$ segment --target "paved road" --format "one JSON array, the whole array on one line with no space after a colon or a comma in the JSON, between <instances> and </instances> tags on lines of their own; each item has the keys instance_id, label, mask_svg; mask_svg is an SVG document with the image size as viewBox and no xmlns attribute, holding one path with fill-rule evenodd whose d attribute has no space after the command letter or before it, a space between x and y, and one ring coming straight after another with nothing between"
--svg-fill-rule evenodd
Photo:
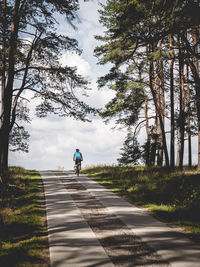
<instances>
[{"instance_id":1,"label":"paved road","mask_svg":"<svg viewBox=\"0 0 200 267\"><path fill-rule=\"evenodd\" d=\"M142 210L132 205L106 189L94 181L83 175L77 177L70 171L65 172L53 171L42 171L41 175L43 179L45 191L48 228L49 235L50 255L51 266L76 267L82 267L97 266L101 267L124 266L157 266L162 267L166 266L183 267L200 267L200 247L192 242L179 232L156 220Z\"/></svg>"}]
</instances>

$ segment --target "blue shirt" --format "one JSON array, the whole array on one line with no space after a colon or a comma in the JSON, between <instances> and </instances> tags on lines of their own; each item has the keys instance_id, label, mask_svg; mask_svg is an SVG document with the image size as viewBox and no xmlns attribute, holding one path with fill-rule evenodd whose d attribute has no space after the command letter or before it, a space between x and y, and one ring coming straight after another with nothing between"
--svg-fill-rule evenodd
<instances>
[{"instance_id":1,"label":"blue shirt","mask_svg":"<svg viewBox=\"0 0 200 267\"><path fill-rule=\"evenodd\" d=\"M76 160L77 159L82 159L82 156L80 152L75 152L74 156Z\"/></svg>"}]
</instances>

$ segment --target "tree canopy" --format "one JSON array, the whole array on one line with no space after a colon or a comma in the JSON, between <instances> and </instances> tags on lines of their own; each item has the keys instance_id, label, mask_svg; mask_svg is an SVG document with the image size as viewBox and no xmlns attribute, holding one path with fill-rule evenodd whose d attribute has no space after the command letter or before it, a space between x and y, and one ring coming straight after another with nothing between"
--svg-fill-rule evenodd
<instances>
[{"instance_id":1,"label":"tree canopy","mask_svg":"<svg viewBox=\"0 0 200 267\"><path fill-rule=\"evenodd\" d=\"M118 116L117 123L127 121L127 127L137 127L144 118L148 144L146 148L147 164L155 164L156 158L158 166L163 164L163 153L165 158L165 164L173 168L175 164L175 145L176 139L178 144L177 163L179 167L183 167L184 142L187 136L190 161L191 166L191 137L193 133L199 135L198 147L200 151L200 100L199 71L200 19L199 15L200 7L198 1L182 1L178 0L174 1L167 0L163 1L109 0L101 6L100 15L100 21L105 28L104 34L95 38L104 43L95 48L95 53L99 60L99 64L112 63L111 71L99 79L99 87L107 85L111 89L116 91L116 95L105 107L101 113L104 118ZM167 139L167 133L170 133L170 157L168 152ZM200 153L198 151L198 169L200 169ZM170 128L166 122L170 120ZM195 126L197 118L197 129Z\"/></svg>"},{"instance_id":2,"label":"tree canopy","mask_svg":"<svg viewBox=\"0 0 200 267\"><path fill-rule=\"evenodd\" d=\"M1 68L1 103L0 126L0 168L1 172L7 168L9 139L18 130L18 134L22 133L22 128L17 122L21 120L28 120L27 110L30 99L27 98L28 92L32 92L35 98L40 98L41 102L37 106L36 111L37 115L41 117L45 116L49 113L53 113L62 116L70 116L76 119L87 120L87 114L95 111L76 96L76 91L79 87L86 91L89 85L87 80L79 75L75 67L63 66L60 61L63 51L72 51L80 54L81 50L79 49L77 40L65 35L60 34L56 31L58 23L55 16L63 15L68 23L74 28L77 18L77 11L79 7L79 0L47 0L43 1L35 0L0 0L0 7L1 11L0 18L0 46ZM12 128L14 132L11 134Z\"/></svg>"}]
</instances>

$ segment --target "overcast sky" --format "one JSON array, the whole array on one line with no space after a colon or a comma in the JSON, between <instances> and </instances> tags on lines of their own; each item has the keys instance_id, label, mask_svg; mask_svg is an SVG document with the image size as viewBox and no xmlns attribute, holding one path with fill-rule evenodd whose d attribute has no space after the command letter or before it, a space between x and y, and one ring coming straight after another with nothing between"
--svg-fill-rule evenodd
<instances>
[{"instance_id":1,"label":"overcast sky","mask_svg":"<svg viewBox=\"0 0 200 267\"><path fill-rule=\"evenodd\" d=\"M9 165L21 166L30 169L56 169L63 166L66 169L73 169L73 164L72 157L76 148L79 148L83 155L84 159L83 165L111 164L116 163L116 160L119 156L120 148L124 141L126 134L126 130L112 130L114 122L107 125L99 117L95 117L90 123L85 123L74 120L70 118L61 118L57 116L49 116L46 118L37 118L32 110L32 122L27 128L31 136L30 141L29 153L14 153L10 152L9 157ZM92 89L89 93L89 97L85 101L95 107L103 107L114 94L109 90L98 90L96 83L97 78L105 73L108 67L96 65L97 61L92 52L97 44L93 36L103 33L103 29L98 21L98 1L93 1L85 2L81 1L79 16L81 21L78 25L77 23L78 30L74 31L67 23L60 18L60 26L58 29L59 32L74 37L79 41L79 45L83 52L81 56L74 54L70 54L67 50L63 55L61 60L64 65L78 66L78 72L90 80Z\"/></svg>"},{"instance_id":2,"label":"overcast sky","mask_svg":"<svg viewBox=\"0 0 200 267\"><path fill-rule=\"evenodd\" d=\"M83 166L89 165L106 164L110 164L117 163L117 159L121 148L126 136L126 129L116 130L112 130L114 122L105 125L101 118L96 117L89 123L85 123L74 120L70 118L61 118L57 116L50 116L41 119L34 116L34 112L32 111L32 123L26 127L31 135L30 140L30 146L29 153L9 153L9 165L21 166L30 169L36 169L40 170L49 169L53 170L63 166L66 169L73 169L73 164L72 157L76 148L79 148L84 157ZM94 47L99 44L94 40L94 35L100 35L104 30L98 21L99 16L98 13L99 6L97 0L87 2L81 1L79 15L81 22L77 24L78 30L74 31L61 17L57 18L60 22L59 32L75 38L79 41L79 45L83 52L81 56L65 51L61 60L62 64L66 65L77 66L79 73L86 77L90 80L92 89L89 93L89 97L85 101L95 107L103 107L112 97L114 93L110 90L97 90L96 79L108 71L108 66L100 66L96 64L98 60L93 56ZM197 160L197 137L193 142L193 163L195 164ZM144 129L142 129L138 138L139 142L143 142L146 136ZM185 160L187 160L187 141L185 147ZM169 140L169 135L166 136Z\"/></svg>"}]
</instances>

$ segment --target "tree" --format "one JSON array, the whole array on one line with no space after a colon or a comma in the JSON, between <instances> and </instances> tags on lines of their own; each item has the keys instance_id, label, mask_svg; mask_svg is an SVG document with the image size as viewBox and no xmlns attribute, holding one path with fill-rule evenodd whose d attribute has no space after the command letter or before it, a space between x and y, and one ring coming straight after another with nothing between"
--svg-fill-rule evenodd
<instances>
[{"instance_id":1,"label":"tree","mask_svg":"<svg viewBox=\"0 0 200 267\"><path fill-rule=\"evenodd\" d=\"M8 158L9 136L13 127L16 123L19 105L28 105L28 100L25 93L30 92L34 93L34 96L41 99L41 103L37 107L37 114L40 116L46 116L48 112L64 116L71 116L76 119L87 120L86 114L95 111L77 98L74 91L79 88L88 89L88 82L77 73L75 68L60 65L60 57L63 51L68 50L75 51L77 54L81 52L75 39L62 35L56 33L56 28L57 22L54 14L63 15L72 26L77 17L76 12L79 9L78 0L63 0L59 1L53 0L47 0L43 1L35 0L13 0L11 1L1 0L0 5L1 9L0 36L1 76L1 103L0 126L0 176L8 169Z\"/></svg>"},{"instance_id":2,"label":"tree","mask_svg":"<svg viewBox=\"0 0 200 267\"><path fill-rule=\"evenodd\" d=\"M190 90L189 75L189 68L187 65L187 71L186 69L187 73L186 75L187 83L187 124L188 140L188 166L191 167L192 167L192 149L191 132L191 106L190 102L191 96Z\"/></svg>"},{"instance_id":3,"label":"tree","mask_svg":"<svg viewBox=\"0 0 200 267\"><path fill-rule=\"evenodd\" d=\"M124 165L133 164L135 165L138 164L139 160L141 157L141 151L139 147L139 145L136 139L133 139L132 134L130 131L127 136L125 141L124 142L122 149L121 147L121 152L120 154L121 158L117 159L120 165Z\"/></svg>"},{"instance_id":4,"label":"tree","mask_svg":"<svg viewBox=\"0 0 200 267\"><path fill-rule=\"evenodd\" d=\"M183 166L184 144L185 124L185 93L184 70L184 56L183 43L179 40L178 39L179 53L178 57L179 65L179 91L180 89L179 98L179 109L178 128L179 129L178 136L178 145L177 162L177 166L179 166L179 168L182 168Z\"/></svg>"},{"instance_id":5,"label":"tree","mask_svg":"<svg viewBox=\"0 0 200 267\"><path fill-rule=\"evenodd\" d=\"M169 34L169 38L170 52L171 53L170 56L170 97L171 107L170 109L171 125L170 133L171 131L170 148L170 165L172 169L174 168L175 164L175 130L174 111L174 65L175 55L173 42L173 38L172 34Z\"/></svg>"},{"instance_id":6,"label":"tree","mask_svg":"<svg viewBox=\"0 0 200 267\"><path fill-rule=\"evenodd\" d=\"M141 74L135 79L131 77L131 69L128 69L126 73L124 74L119 70L114 69L112 74L101 79L99 82L101 85L105 83L107 79L114 82L110 84L110 88L116 92L115 97L111 101L107 103L104 110L100 111L100 115L108 120L111 118L117 118L116 124L121 124L127 127L133 125L137 122L139 113L142 106L145 100L144 89L143 85L141 81Z\"/></svg>"},{"instance_id":7,"label":"tree","mask_svg":"<svg viewBox=\"0 0 200 267\"><path fill-rule=\"evenodd\" d=\"M162 96L164 91L163 82L163 77L162 63L158 58L159 52L158 54L157 46L158 42L156 40L148 42L150 36L154 30L151 18L148 11L146 11L148 6L145 1L137 5L136 3L124 1L108 1L108 2L103 11L101 11L101 22L108 30L105 36L99 36L96 38L107 43L106 44L96 48L96 55L101 58L99 62L103 64L110 62L116 66L111 70L110 74L103 78L107 81L113 77L113 69L124 69L127 65L126 74L129 69L133 70L129 75L133 80L136 75L137 69L135 66L145 66L148 76L146 76L146 81L142 81L143 85L148 82L147 80L149 75L149 86L154 102L156 115L158 117L162 140L162 144L159 148L160 152L160 163L162 156L162 149L164 149L166 158L166 164L169 165L168 155L165 135L163 111L160 110L160 97L157 88L156 80L160 79L160 93L162 90ZM136 112L132 111L134 115ZM147 44L149 48L146 48ZM157 62L155 66L154 62ZM143 68L142 71L144 73Z\"/></svg>"},{"instance_id":8,"label":"tree","mask_svg":"<svg viewBox=\"0 0 200 267\"><path fill-rule=\"evenodd\" d=\"M153 113L155 119L154 134L151 144L155 141L155 150L152 156L152 165L156 156L158 165L162 165L162 155L164 150L166 166L174 167L175 126L178 126L180 143L179 150L179 168L183 167L184 141L186 125L187 111L185 107L185 86L187 82L186 75L186 64L190 67L191 73L189 82L195 90L196 116L193 112L193 117L197 116L198 125L200 124L200 94L199 60L200 56L198 47L200 43L199 32L200 19L199 17L200 7L197 1L183 1L179 0L173 1L168 0L164 1L139 1L109 0L102 8L100 21L106 28L105 34L96 38L104 43L95 49L100 64L112 63L113 67L108 74L99 79L100 86L111 83L118 93L120 88L116 87L117 79L116 73L120 71L128 80L137 78L138 69L134 66L142 65L142 84L149 99L148 104ZM166 133L171 133L170 158L168 154L167 141ZM148 144L150 138L149 129L149 121L145 111L147 135ZM166 117L171 120L171 127L170 131L166 130L165 119ZM200 151L200 125L198 126L198 130L199 137L198 146ZM198 169L200 169L200 153L198 151ZM179 114L178 120L175 117L175 109ZM186 99L191 104L193 100L190 93L190 99ZM141 105L139 112L147 108ZM128 85L123 91L129 91ZM124 106L128 105L128 101L122 105ZM135 104L132 103L134 115L134 111ZM128 76L125 74L131 69ZM167 114L170 109L170 118ZM139 119L141 114L138 114L137 119ZM178 64L179 68L175 68ZM179 99L179 106L177 100L177 99Z\"/></svg>"}]
</instances>

